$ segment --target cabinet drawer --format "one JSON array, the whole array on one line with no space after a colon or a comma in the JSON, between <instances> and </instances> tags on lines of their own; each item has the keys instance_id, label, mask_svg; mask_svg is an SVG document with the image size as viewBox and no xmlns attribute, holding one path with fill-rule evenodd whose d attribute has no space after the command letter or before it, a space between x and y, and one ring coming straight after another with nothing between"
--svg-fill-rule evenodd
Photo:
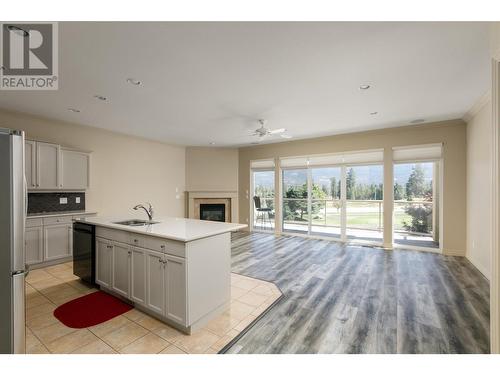
<instances>
[{"instance_id":1,"label":"cabinet drawer","mask_svg":"<svg viewBox=\"0 0 500 375\"><path fill-rule=\"evenodd\" d=\"M62 224L68 224L72 223L72 216L58 216L54 217L49 217L43 218L43 225Z\"/></svg>"},{"instance_id":2,"label":"cabinet drawer","mask_svg":"<svg viewBox=\"0 0 500 375\"><path fill-rule=\"evenodd\" d=\"M42 218L27 218L26 221L26 226L27 228L34 227L38 227L43 225L43 221Z\"/></svg>"},{"instance_id":3,"label":"cabinet drawer","mask_svg":"<svg viewBox=\"0 0 500 375\"><path fill-rule=\"evenodd\" d=\"M96 236L99 237L111 240L118 242L127 243L129 242L129 233L128 233L124 231L106 228L100 227L101 226L96 226Z\"/></svg>"},{"instance_id":4,"label":"cabinet drawer","mask_svg":"<svg viewBox=\"0 0 500 375\"><path fill-rule=\"evenodd\" d=\"M149 249L184 258L185 256L185 247L184 243L153 237L145 237L143 241L143 246Z\"/></svg>"}]
</instances>

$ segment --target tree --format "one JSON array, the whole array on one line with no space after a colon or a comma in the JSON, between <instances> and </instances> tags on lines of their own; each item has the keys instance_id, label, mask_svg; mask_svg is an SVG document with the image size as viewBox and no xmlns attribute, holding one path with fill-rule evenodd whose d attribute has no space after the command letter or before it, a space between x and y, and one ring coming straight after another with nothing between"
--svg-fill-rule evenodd
<instances>
[{"instance_id":1,"label":"tree","mask_svg":"<svg viewBox=\"0 0 500 375\"><path fill-rule=\"evenodd\" d=\"M429 204L418 203L416 204L407 204L404 211L412 218L409 221L405 220L403 224L406 230L411 232L426 233L430 233L432 230L432 213L433 207ZM423 201L432 202L432 182L426 184L425 179L424 171L420 164L416 164L406 184L406 192L407 200L411 202L414 198L418 198Z\"/></svg>"},{"instance_id":2,"label":"tree","mask_svg":"<svg viewBox=\"0 0 500 375\"><path fill-rule=\"evenodd\" d=\"M396 182L394 185L394 200L403 200L405 197L405 193L403 185L400 184Z\"/></svg>"},{"instance_id":3,"label":"tree","mask_svg":"<svg viewBox=\"0 0 500 375\"><path fill-rule=\"evenodd\" d=\"M411 232L426 233L430 233L432 230L432 206L422 204L418 203L419 204L409 204L405 206L405 211L411 218L410 222L406 220L402 223L405 229Z\"/></svg>"},{"instance_id":4,"label":"tree","mask_svg":"<svg viewBox=\"0 0 500 375\"><path fill-rule=\"evenodd\" d=\"M285 198L301 199L299 200L288 200L284 206L284 219L291 220L299 220L304 221L303 216L306 211L307 213L307 184L305 183L302 185L289 186L285 194Z\"/></svg>"},{"instance_id":5,"label":"tree","mask_svg":"<svg viewBox=\"0 0 500 375\"><path fill-rule=\"evenodd\" d=\"M356 183L356 177L355 172L353 168L350 168L348 172L347 171L346 182L346 198L349 199L355 199L356 197L355 191Z\"/></svg>"},{"instance_id":6,"label":"tree","mask_svg":"<svg viewBox=\"0 0 500 375\"><path fill-rule=\"evenodd\" d=\"M416 164L412 171L412 172L406 184L406 194L408 200L413 200L413 198L422 197L426 191L425 177L424 172L420 164Z\"/></svg>"},{"instance_id":7,"label":"tree","mask_svg":"<svg viewBox=\"0 0 500 375\"><path fill-rule=\"evenodd\" d=\"M332 177L330 180L330 186L331 194L333 199L337 198L341 198L340 197L339 191L340 192L339 186L337 183L336 177Z\"/></svg>"}]
</instances>

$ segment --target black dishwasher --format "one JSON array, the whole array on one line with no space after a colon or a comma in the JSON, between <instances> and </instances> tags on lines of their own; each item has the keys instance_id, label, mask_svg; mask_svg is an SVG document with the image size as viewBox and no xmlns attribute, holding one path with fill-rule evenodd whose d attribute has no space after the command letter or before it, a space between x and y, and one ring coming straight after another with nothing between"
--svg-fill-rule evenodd
<instances>
[{"instance_id":1,"label":"black dishwasher","mask_svg":"<svg viewBox=\"0 0 500 375\"><path fill-rule=\"evenodd\" d=\"M95 262L96 257L95 244L95 226L87 223L77 221L73 223L73 273L84 281L91 284L95 284Z\"/></svg>"}]
</instances>

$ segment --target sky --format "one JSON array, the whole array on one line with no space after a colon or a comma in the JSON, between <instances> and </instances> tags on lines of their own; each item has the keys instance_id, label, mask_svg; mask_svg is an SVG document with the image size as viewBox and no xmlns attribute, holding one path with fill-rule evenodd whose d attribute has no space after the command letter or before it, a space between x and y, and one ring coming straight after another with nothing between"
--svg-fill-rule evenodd
<instances>
[{"instance_id":1,"label":"sky","mask_svg":"<svg viewBox=\"0 0 500 375\"><path fill-rule=\"evenodd\" d=\"M383 167L379 165L374 165L370 166L357 166L351 167L354 169L357 183L364 184L379 184L383 183ZM330 178L335 177L339 182L341 171L340 167L334 168L316 168L312 169L312 177L315 184L330 186ZM307 169L300 169L298 170L284 170L284 183L291 185L303 185L307 180ZM412 172L413 168L416 164L396 164L394 167L394 181L404 186ZM255 185L262 185L266 187L274 187L274 171L266 171L260 172L254 174ZM433 163L419 163L423 167L426 183L432 180Z\"/></svg>"}]
</instances>

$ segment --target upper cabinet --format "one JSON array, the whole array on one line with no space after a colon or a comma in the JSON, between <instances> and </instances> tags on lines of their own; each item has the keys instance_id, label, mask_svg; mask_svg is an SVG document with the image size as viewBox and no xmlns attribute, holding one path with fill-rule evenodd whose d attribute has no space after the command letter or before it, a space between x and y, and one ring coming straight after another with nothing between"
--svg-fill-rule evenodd
<instances>
[{"instance_id":1,"label":"upper cabinet","mask_svg":"<svg viewBox=\"0 0 500 375\"><path fill-rule=\"evenodd\" d=\"M69 190L84 190L89 187L90 165L90 153L66 148L56 144L34 141L26 141L25 146L25 171L27 186L29 190L58 190L62 189Z\"/></svg>"},{"instance_id":2,"label":"upper cabinet","mask_svg":"<svg viewBox=\"0 0 500 375\"><path fill-rule=\"evenodd\" d=\"M25 173L26 181L28 189L32 189L36 188L36 142L34 141L25 141Z\"/></svg>"},{"instance_id":3,"label":"upper cabinet","mask_svg":"<svg viewBox=\"0 0 500 375\"><path fill-rule=\"evenodd\" d=\"M60 146L55 144L39 142L36 142L36 147L37 151L36 155L37 159L37 188L42 189L57 189L61 187L60 178L59 157L60 159Z\"/></svg>"},{"instance_id":4,"label":"upper cabinet","mask_svg":"<svg viewBox=\"0 0 500 375\"><path fill-rule=\"evenodd\" d=\"M90 154L88 153L62 148L60 153L61 157L61 171L62 187L66 189L87 189L89 186Z\"/></svg>"}]
</instances>

